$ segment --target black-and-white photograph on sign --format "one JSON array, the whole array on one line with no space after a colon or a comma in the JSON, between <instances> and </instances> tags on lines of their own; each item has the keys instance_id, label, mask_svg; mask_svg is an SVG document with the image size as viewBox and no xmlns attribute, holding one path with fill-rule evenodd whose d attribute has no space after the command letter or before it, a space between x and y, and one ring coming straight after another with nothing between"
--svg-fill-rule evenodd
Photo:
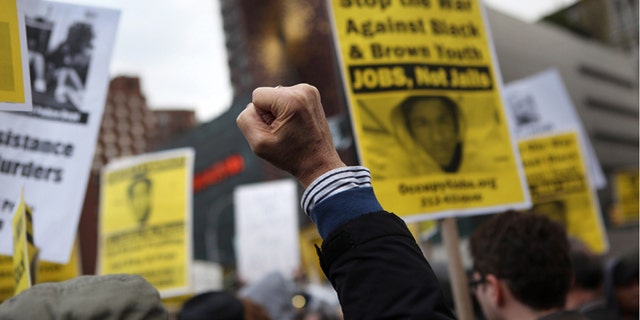
<instances>
[{"instance_id":1,"label":"black-and-white photograph on sign","mask_svg":"<svg viewBox=\"0 0 640 320\"><path fill-rule=\"evenodd\" d=\"M71 254L81 213L99 129L106 100L109 77L109 67L120 13L114 10L50 2L43 2L27 12L28 41L33 98L33 112L0 112L0 205L11 207L19 197L20 190L24 189L25 202L33 208L35 241L40 250L39 257L41 261L66 263ZM11 228L2 227L0 231L0 254L11 254ZM0 211L0 225L7 225L8 217Z\"/></svg>"},{"instance_id":2,"label":"black-and-white photograph on sign","mask_svg":"<svg viewBox=\"0 0 640 320\"><path fill-rule=\"evenodd\" d=\"M32 93L34 109L30 115L47 119L86 124L91 110L85 110L84 100L88 75L92 65L95 61L93 53L97 35L95 24L98 18L96 11L90 7L72 12L66 11L46 11L40 14L27 16L26 21Z\"/></svg>"}]
</instances>

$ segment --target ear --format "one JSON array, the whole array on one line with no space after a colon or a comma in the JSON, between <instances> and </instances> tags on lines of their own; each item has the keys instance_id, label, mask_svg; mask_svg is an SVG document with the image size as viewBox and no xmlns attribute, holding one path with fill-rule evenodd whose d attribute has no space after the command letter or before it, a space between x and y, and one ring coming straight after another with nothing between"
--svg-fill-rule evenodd
<instances>
[{"instance_id":1,"label":"ear","mask_svg":"<svg viewBox=\"0 0 640 320\"><path fill-rule=\"evenodd\" d=\"M489 297L494 305L500 307L504 305L505 301L506 288L501 280L492 274L487 274L486 277L487 282L486 284Z\"/></svg>"}]
</instances>

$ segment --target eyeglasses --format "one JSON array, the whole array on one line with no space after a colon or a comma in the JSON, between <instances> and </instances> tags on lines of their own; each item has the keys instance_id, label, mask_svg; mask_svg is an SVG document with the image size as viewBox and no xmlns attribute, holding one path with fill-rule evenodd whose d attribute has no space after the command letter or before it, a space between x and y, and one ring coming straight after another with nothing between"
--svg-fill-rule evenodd
<instances>
[{"instance_id":1,"label":"eyeglasses","mask_svg":"<svg viewBox=\"0 0 640 320\"><path fill-rule=\"evenodd\" d=\"M486 276L482 274L481 273L479 279L472 279L468 281L468 285L469 289L471 292L475 292L479 285L484 284L487 282Z\"/></svg>"}]
</instances>

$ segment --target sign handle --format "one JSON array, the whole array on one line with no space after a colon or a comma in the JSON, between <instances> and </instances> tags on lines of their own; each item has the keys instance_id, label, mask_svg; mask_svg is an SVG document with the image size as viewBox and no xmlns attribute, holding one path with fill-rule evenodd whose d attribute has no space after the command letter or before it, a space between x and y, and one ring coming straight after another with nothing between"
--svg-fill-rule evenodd
<instances>
[{"instance_id":1,"label":"sign handle","mask_svg":"<svg viewBox=\"0 0 640 320\"><path fill-rule=\"evenodd\" d=\"M462 261L460 247L459 236L455 218L450 217L441 220L442 235L448 260L448 271L452 289L455 306L455 311L459 320L473 320L473 311L471 301L471 297L469 293L467 277Z\"/></svg>"}]
</instances>

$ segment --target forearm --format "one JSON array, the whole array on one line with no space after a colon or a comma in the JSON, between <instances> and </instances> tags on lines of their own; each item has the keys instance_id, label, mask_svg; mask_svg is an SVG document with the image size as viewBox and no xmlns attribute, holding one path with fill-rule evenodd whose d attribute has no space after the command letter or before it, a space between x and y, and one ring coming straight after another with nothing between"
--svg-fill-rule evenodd
<instances>
[{"instance_id":1,"label":"forearm","mask_svg":"<svg viewBox=\"0 0 640 320\"><path fill-rule=\"evenodd\" d=\"M454 317L444 302L443 296L438 286L438 281L405 224L400 218L383 210L378 202L370 185L370 175L365 167L348 167L327 172L313 182L305 192L302 202L303 207L317 225L323 240L322 250L318 252L323 270L332 283L337 292L347 319L401 318L450 319Z\"/></svg>"}]
</instances>

